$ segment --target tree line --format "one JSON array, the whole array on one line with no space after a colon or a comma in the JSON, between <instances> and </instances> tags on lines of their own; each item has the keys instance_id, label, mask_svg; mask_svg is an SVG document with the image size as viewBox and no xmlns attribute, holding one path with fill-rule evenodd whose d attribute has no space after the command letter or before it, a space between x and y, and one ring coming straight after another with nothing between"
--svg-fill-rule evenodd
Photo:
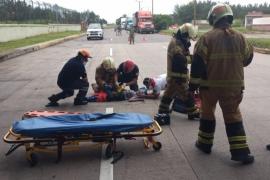
<instances>
[{"instance_id":1,"label":"tree line","mask_svg":"<svg viewBox=\"0 0 270 180\"><path fill-rule=\"evenodd\" d=\"M93 11L78 12L74 10L64 8L57 5L52 5L48 3L35 2L31 0L0 0L0 23L33 23L46 24L50 23L69 24L79 24L83 22L87 24L94 22L102 23L103 24L108 22L104 19L100 18L100 16L95 14Z\"/></svg>"},{"instance_id":2,"label":"tree line","mask_svg":"<svg viewBox=\"0 0 270 180\"><path fill-rule=\"evenodd\" d=\"M244 20L245 17L248 12L255 11L260 11L267 14L269 13L270 15L270 4L269 4L265 2L264 4L259 4L239 5L241 4L235 5L230 5L233 11L234 15L234 19L239 19ZM186 22L190 22L193 20L194 8L194 1L191 2L185 5L181 5L181 6L177 5L176 4L175 9L173 14L175 22L179 23L180 24ZM195 4L196 10L196 19L206 19L206 18L211 7L216 4L216 3L209 0L205 1L200 1Z\"/></svg>"},{"instance_id":3,"label":"tree line","mask_svg":"<svg viewBox=\"0 0 270 180\"><path fill-rule=\"evenodd\" d=\"M173 14L169 15L154 15L154 23L157 29L157 30L166 29L171 25L174 24L181 24L192 21L194 17L194 6L196 10L196 19L199 20L205 20L211 7L216 4L216 3L209 0L205 1L198 1L195 5L193 1L187 4L181 5L175 5L174 11ZM259 4L239 5L241 4L235 5L230 5L233 11L234 15L234 19L237 19L244 23L244 19L247 13L253 11L260 11L266 14L270 14L270 4L266 3L262 3L264 4Z\"/></svg>"}]
</instances>

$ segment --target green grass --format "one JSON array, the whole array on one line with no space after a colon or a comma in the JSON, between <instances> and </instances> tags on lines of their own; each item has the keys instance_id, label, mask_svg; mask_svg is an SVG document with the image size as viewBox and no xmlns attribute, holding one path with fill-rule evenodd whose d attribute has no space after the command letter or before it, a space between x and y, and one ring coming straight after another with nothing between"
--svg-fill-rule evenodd
<instances>
[{"instance_id":1,"label":"green grass","mask_svg":"<svg viewBox=\"0 0 270 180\"><path fill-rule=\"evenodd\" d=\"M270 49L270 39L260 38L248 38L248 41L252 43L251 44L255 47L262 48L266 48Z\"/></svg>"},{"instance_id":2,"label":"green grass","mask_svg":"<svg viewBox=\"0 0 270 180\"><path fill-rule=\"evenodd\" d=\"M248 39L254 47L265 48L269 48L270 50L270 39L256 38L248 38ZM173 32L176 32L176 30L164 30L160 31L160 34L171 35L172 35ZM243 33L252 32L248 30L247 30L243 27L239 27L237 28L233 28ZM199 30L198 34L198 38L199 37L203 34L209 30Z\"/></svg>"},{"instance_id":3,"label":"green grass","mask_svg":"<svg viewBox=\"0 0 270 180\"><path fill-rule=\"evenodd\" d=\"M23 39L11 41L5 42L0 42L0 53L3 52L10 51L16 48L18 48L44 42L48 41L65 37L77 34L78 34L82 33L78 31L64 31L66 32L61 32L45 34L34 36Z\"/></svg>"}]
</instances>

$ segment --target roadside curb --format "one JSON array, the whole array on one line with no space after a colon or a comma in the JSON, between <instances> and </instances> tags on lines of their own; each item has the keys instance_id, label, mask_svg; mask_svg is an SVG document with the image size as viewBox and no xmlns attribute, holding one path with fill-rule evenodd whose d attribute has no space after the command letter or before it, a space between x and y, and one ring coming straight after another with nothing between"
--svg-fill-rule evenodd
<instances>
[{"instance_id":1,"label":"roadside curb","mask_svg":"<svg viewBox=\"0 0 270 180\"><path fill-rule=\"evenodd\" d=\"M259 53L266 54L270 54L270 49L264 48L262 48L254 47L254 51Z\"/></svg>"},{"instance_id":2,"label":"roadside curb","mask_svg":"<svg viewBox=\"0 0 270 180\"><path fill-rule=\"evenodd\" d=\"M49 47L66 41L78 38L85 35L85 33L81 33L83 34L69 36L62 38L54 40L48 41L41 43L28 46L19 48L17 48L14 50L10 52L6 53L0 53L0 62L2 62L12 58L32 52Z\"/></svg>"}]
</instances>

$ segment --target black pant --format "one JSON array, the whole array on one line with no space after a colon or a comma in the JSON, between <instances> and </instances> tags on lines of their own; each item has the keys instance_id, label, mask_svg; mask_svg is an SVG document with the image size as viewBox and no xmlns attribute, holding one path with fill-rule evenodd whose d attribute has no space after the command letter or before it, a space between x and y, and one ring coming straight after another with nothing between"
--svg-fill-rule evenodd
<instances>
[{"instance_id":1,"label":"black pant","mask_svg":"<svg viewBox=\"0 0 270 180\"><path fill-rule=\"evenodd\" d=\"M85 81L80 79L75 81L71 84L68 86L64 86L64 87L60 84L57 85L62 89L62 90L63 91L57 94L56 93L56 97L59 101L59 99L63 99L67 97L73 96L74 94L74 90L78 89L79 91L76 97L76 99L84 99L88 91L89 87L89 83Z\"/></svg>"}]
</instances>

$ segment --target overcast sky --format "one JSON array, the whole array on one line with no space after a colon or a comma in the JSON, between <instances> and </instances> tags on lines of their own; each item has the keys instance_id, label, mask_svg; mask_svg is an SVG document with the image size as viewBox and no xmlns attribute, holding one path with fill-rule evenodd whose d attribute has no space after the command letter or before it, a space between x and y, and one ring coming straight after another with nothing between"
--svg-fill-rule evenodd
<instances>
[{"instance_id":1,"label":"overcast sky","mask_svg":"<svg viewBox=\"0 0 270 180\"><path fill-rule=\"evenodd\" d=\"M41 0L39 1L47 2L53 4L57 4L65 8L76 10L80 12L87 10L93 11L94 13L105 19L110 23L114 23L116 19L124 14L126 14L131 17L133 13L139 9L139 3L142 10L152 10L152 0ZM172 14L174 10L174 6L177 4L187 4L193 0L153 0L154 4L154 14ZM229 2L233 4L246 4L263 3L267 1L265 0L212 0L218 2Z\"/></svg>"}]
</instances>

